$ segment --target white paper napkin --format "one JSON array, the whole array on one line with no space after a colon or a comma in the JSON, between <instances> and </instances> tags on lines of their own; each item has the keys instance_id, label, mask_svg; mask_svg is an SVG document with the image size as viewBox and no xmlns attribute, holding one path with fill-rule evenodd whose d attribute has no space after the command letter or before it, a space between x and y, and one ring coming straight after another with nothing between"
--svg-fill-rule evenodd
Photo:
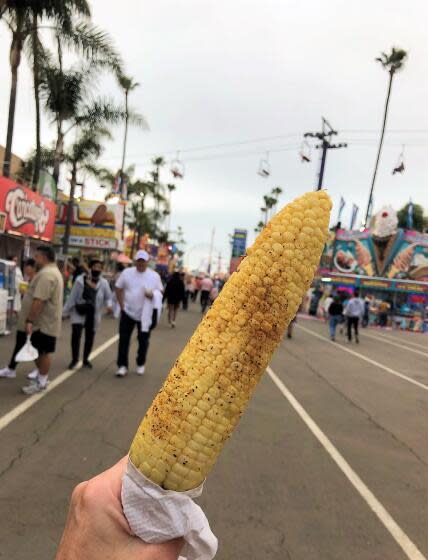
<instances>
[{"instance_id":1,"label":"white paper napkin","mask_svg":"<svg viewBox=\"0 0 428 560\"><path fill-rule=\"evenodd\" d=\"M203 489L203 484L196 488L186 492L177 492L163 489L142 475L129 459L126 472L122 482L122 504L124 512L132 531L145 542L152 543L161 543L181 536L186 541L181 553L180 560L212 560L217 552L218 542L211 530L207 519L201 508L193 502L193 498L200 496Z\"/></svg>"}]
</instances>

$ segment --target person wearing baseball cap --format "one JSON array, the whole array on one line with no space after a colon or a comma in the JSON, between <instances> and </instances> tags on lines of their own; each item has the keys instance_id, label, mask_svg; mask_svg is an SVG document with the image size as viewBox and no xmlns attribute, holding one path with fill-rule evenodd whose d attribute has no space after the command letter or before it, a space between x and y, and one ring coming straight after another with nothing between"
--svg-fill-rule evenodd
<instances>
[{"instance_id":1,"label":"person wearing baseball cap","mask_svg":"<svg viewBox=\"0 0 428 560\"><path fill-rule=\"evenodd\" d=\"M137 327L138 339L138 348L136 360L136 372L139 376L144 374L145 366L151 331L156 323L156 312L153 313L153 323L148 332L143 332L141 325L142 312L145 301L152 300L156 290L163 292L163 286L159 274L148 267L150 256L145 250L138 250L134 256L135 266L125 269L121 274L116 283L115 289L117 300L121 310L119 328L119 340L116 376L123 377L127 375L129 365L128 361L130 341L135 327Z\"/></svg>"}]
</instances>

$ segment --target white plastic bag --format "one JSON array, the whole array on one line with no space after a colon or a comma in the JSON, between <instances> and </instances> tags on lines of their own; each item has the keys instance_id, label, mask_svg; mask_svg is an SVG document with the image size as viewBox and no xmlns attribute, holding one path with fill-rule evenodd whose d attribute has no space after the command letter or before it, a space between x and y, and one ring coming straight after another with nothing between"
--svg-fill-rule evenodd
<instances>
[{"instance_id":1,"label":"white plastic bag","mask_svg":"<svg viewBox=\"0 0 428 560\"><path fill-rule=\"evenodd\" d=\"M39 354L37 350L31 343L31 336L27 336L27 339L25 344L18 353L14 359L18 362L28 362L36 360L38 358Z\"/></svg>"}]
</instances>

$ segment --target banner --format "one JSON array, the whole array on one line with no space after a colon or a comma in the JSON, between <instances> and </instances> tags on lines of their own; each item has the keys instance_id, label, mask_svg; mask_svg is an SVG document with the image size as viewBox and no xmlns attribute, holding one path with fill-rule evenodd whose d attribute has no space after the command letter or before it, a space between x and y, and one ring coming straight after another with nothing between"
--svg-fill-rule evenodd
<instances>
[{"instance_id":1,"label":"banner","mask_svg":"<svg viewBox=\"0 0 428 560\"><path fill-rule=\"evenodd\" d=\"M356 222L359 209L359 208L357 205L353 204L352 208L351 221L350 226L350 230L353 230Z\"/></svg>"},{"instance_id":2,"label":"banner","mask_svg":"<svg viewBox=\"0 0 428 560\"><path fill-rule=\"evenodd\" d=\"M341 216L346 204L345 199L342 197L341 197L339 205L339 208L337 222L340 222L341 220Z\"/></svg>"},{"instance_id":3,"label":"banner","mask_svg":"<svg viewBox=\"0 0 428 560\"><path fill-rule=\"evenodd\" d=\"M53 176L46 170L41 168L39 175L39 180L37 186L37 190L39 194L48 198L55 201L56 199L57 188Z\"/></svg>"},{"instance_id":4,"label":"banner","mask_svg":"<svg viewBox=\"0 0 428 560\"><path fill-rule=\"evenodd\" d=\"M232 255L230 263L230 273L234 272L238 267L246 251L247 230L239 229L235 229L232 240Z\"/></svg>"},{"instance_id":5,"label":"banner","mask_svg":"<svg viewBox=\"0 0 428 560\"><path fill-rule=\"evenodd\" d=\"M409 229L413 229L413 218L414 208L413 203L410 199L408 206L407 221L407 228Z\"/></svg>"},{"instance_id":6,"label":"banner","mask_svg":"<svg viewBox=\"0 0 428 560\"><path fill-rule=\"evenodd\" d=\"M120 204L109 204L108 202L84 200L73 202L72 215L70 246L112 249L116 248L121 235L123 212L123 206ZM58 210L55 228L55 242L60 244L64 235L68 206L68 197L62 196L58 206Z\"/></svg>"},{"instance_id":7,"label":"banner","mask_svg":"<svg viewBox=\"0 0 428 560\"><path fill-rule=\"evenodd\" d=\"M18 184L11 180L4 177L0 177L0 215L3 215L3 219L4 231L18 233L35 238L51 241L54 235L54 231L56 207L54 202L32 191L28 188Z\"/></svg>"},{"instance_id":8,"label":"banner","mask_svg":"<svg viewBox=\"0 0 428 560\"><path fill-rule=\"evenodd\" d=\"M343 273L422 281L428 281L428 234L420 233L415 231L398 229L394 234L384 239L376 238L368 229L362 232L354 231L338 230L336 234L336 241L334 245L333 263L332 270Z\"/></svg>"}]
</instances>

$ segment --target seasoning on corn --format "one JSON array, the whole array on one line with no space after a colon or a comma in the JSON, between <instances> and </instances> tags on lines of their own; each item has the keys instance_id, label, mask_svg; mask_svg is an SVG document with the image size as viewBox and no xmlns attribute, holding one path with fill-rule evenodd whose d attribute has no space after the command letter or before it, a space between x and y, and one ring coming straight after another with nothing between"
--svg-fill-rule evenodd
<instances>
[{"instance_id":1,"label":"seasoning on corn","mask_svg":"<svg viewBox=\"0 0 428 560\"><path fill-rule=\"evenodd\" d=\"M331 202L325 191L306 193L289 204L275 216L260 234L235 273L231 277L183 350L145 416L135 436L130 451L131 461L146 477L166 489L185 491L198 486L205 478L214 464L225 442L232 433L286 328L295 315L305 293L312 281L327 235Z\"/></svg>"}]
</instances>

